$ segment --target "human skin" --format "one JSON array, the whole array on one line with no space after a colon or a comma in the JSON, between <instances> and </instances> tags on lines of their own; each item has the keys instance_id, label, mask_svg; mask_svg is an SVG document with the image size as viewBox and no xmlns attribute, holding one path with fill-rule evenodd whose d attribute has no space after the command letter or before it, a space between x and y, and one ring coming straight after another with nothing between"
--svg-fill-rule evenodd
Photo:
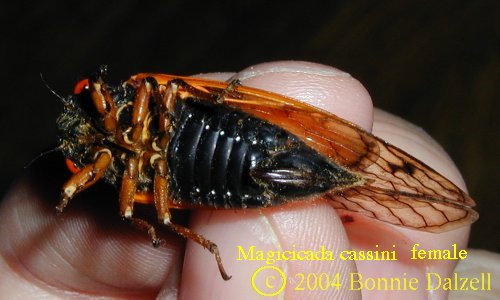
<instances>
[{"instance_id":1,"label":"human skin","mask_svg":"<svg viewBox=\"0 0 500 300\"><path fill-rule=\"evenodd\" d=\"M101 209L100 204L118 199L86 191L71 201L63 215L57 216L53 207L57 201L40 192L39 175L27 174L18 179L0 204L0 294L7 298L36 298L45 296L64 299L102 297L114 299L123 298L146 299L157 297L167 299L179 297L186 299L259 298L249 280L259 267L265 266L266 262L238 260L238 246L245 248L252 246L259 250L295 249L317 251L322 246L335 252L351 249L375 249L375 245L387 249L395 245L398 261L359 262L338 260L330 261L278 261L275 265L285 272L289 279L281 297L288 299L358 299L362 296L369 299L387 299L388 295L401 299L447 299L444 291L429 292L425 288L424 272L436 272L447 276L452 272L457 260L431 261L409 259L410 248L418 242L421 249L450 249L453 243L460 249L466 248L470 226L447 232L435 234L406 229L356 216L353 222L343 224L335 210L325 201L321 200L263 209L200 211L192 212L189 228L218 244L226 271L234 277L226 282L220 276L213 257L207 250L190 241L183 247L182 239L166 231L166 242L162 247L153 248L144 233L138 232L120 221L118 217L109 215L109 209ZM465 190L465 186L459 172L443 150L421 130L403 120L373 108L369 94L357 80L340 70L321 65L303 62L275 62L254 66L236 74L203 74L202 77L220 79L239 78L243 85L270 91L310 103L350 121L401 148L423 161ZM416 291L405 290L399 291L352 291L348 283L349 275L356 272L365 277L417 277L421 283ZM340 274L342 284L340 289L296 291L298 274ZM44 176L50 176L52 170L46 168Z\"/></svg>"}]
</instances>

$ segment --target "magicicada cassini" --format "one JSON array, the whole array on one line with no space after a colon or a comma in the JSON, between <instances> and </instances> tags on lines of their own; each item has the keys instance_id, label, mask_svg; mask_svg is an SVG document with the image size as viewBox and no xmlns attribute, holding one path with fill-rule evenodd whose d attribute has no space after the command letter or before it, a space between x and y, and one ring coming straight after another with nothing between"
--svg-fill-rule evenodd
<instances>
[{"instance_id":1,"label":"magicicada cassini","mask_svg":"<svg viewBox=\"0 0 500 300\"><path fill-rule=\"evenodd\" d=\"M101 179L120 187L119 199L121 216L138 227L146 230L156 246L160 243L153 226L145 220L133 216L134 203L155 205L158 221L181 235L198 243L214 254L222 277L227 280L231 277L225 272L216 244L184 227L171 222L170 209L227 209L260 208L320 198L327 199L337 210L354 212L399 226L431 232L442 232L472 223L479 217L472 208L476 204L466 193L422 162L351 123L325 111L280 95L243 86L238 81L226 82L150 73L136 74L118 86L107 85L104 79L106 69L102 66L99 71L78 83L73 95L63 99L64 110L57 121L60 132L60 149L74 167L74 175L64 184L58 209L60 213L75 195Z\"/></svg>"}]
</instances>

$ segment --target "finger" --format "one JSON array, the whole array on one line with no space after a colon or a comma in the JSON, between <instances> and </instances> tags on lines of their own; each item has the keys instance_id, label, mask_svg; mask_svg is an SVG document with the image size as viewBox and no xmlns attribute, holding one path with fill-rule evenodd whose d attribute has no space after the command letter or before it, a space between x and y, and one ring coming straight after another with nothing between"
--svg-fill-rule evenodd
<instances>
[{"instance_id":1,"label":"finger","mask_svg":"<svg viewBox=\"0 0 500 300\"><path fill-rule=\"evenodd\" d=\"M178 261L182 243L174 236L175 243L169 243L164 247L154 248L145 234L134 230L118 217L117 194L111 189L96 187L84 192L73 200L62 215L58 216L55 211L60 187L69 174L62 169L64 164L62 157L44 157L32 166L10 190L0 205L0 275L0 294L6 299L23 297L30 298L67 298L68 294L84 297L132 297L137 298L154 297L163 283L167 282L176 287L179 267Z\"/></svg>"},{"instance_id":2,"label":"finger","mask_svg":"<svg viewBox=\"0 0 500 300\"><path fill-rule=\"evenodd\" d=\"M468 249L468 256L467 260L460 261L455 271L464 278L473 279L477 278L481 282L476 289L476 287L465 290L453 290L450 292L449 299L500 299L500 281L494 278L500 278L500 254L484 250L474 249Z\"/></svg>"},{"instance_id":3,"label":"finger","mask_svg":"<svg viewBox=\"0 0 500 300\"><path fill-rule=\"evenodd\" d=\"M293 249L318 251L323 247L337 255L340 250L348 249L349 245L342 224L334 210L326 202L315 202L258 210L253 209L206 212L196 212L193 216L192 229L218 244L227 271L234 277L225 283L220 277L211 255L199 246L189 242L187 246L180 294L186 298L225 298L238 297L253 298L261 297L251 283L252 276L259 268L269 266L264 260L248 260L249 249L262 252ZM366 128L371 128L371 103L368 94L359 82L340 70L320 65L300 62L279 62L255 66L235 75L245 85L271 91L315 104L331 110L345 118L359 121ZM302 274L326 274L333 276L340 274L340 282L346 282L345 275L355 271L354 262L326 261L277 261L273 264L290 277L282 295L288 299L305 298L355 299L359 296L359 292L348 292L348 285L342 285L338 290L333 288L326 291L313 290L298 291L294 290ZM265 270L256 286L265 290L263 278L265 274L270 279L268 292L275 291L280 282L277 270ZM326 100L331 98L336 99L333 106ZM337 98L338 93L344 96Z\"/></svg>"}]
</instances>

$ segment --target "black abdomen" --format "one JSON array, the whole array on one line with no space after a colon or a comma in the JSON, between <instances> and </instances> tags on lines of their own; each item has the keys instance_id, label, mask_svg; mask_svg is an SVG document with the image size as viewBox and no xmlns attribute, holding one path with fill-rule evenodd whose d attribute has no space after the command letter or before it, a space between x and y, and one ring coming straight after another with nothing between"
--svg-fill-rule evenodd
<instances>
[{"instance_id":1,"label":"black abdomen","mask_svg":"<svg viewBox=\"0 0 500 300\"><path fill-rule=\"evenodd\" d=\"M174 200L181 203L214 207L260 207L279 204L284 201L315 194L334 188L354 184L359 178L327 160L302 142L297 137L274 125L223 105L217 105L189 100L178 102L174 114L175 130L171 139L167 155L170 179L170 190Z\"/></svg>"}]
</instances>

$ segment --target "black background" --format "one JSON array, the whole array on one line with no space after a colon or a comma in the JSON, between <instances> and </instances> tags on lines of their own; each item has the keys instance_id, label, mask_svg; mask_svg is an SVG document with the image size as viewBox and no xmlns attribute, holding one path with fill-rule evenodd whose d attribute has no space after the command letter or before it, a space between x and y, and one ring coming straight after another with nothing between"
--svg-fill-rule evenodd
<instances>
[{"instance_id":1,"label":"black background","mask_svg":"<svg viewBox=\"0 0 500 300\"><path fill-rule=\"evenodd\" d=\"M54 90L64 95L70 93L78 78L95 70L99 64L109 64L110 80L116 82L138 72L159 72L183 75L203 72L236 71L256 63L283 59L306 60L335 66L350 73L365 85L377 106L407 119L425 129L446 149L457 164L466 181L471 195L477 200L481 218L473 227L471 246L500 252L500 242L497 238L500 225L499 179L500 135L498 119L500 94L500 8L496 1L439 1L439 5L431 1L316 2L312 1L290 2L266 1L224 2L171 0L167 1L46 1L14 7L1 7L1 75L0 122L1 146L0 193L4 193L26 163L43 150L56 144L55 120L62 106L41 82L40 72Z\"/></svg>"}]
</instances>

